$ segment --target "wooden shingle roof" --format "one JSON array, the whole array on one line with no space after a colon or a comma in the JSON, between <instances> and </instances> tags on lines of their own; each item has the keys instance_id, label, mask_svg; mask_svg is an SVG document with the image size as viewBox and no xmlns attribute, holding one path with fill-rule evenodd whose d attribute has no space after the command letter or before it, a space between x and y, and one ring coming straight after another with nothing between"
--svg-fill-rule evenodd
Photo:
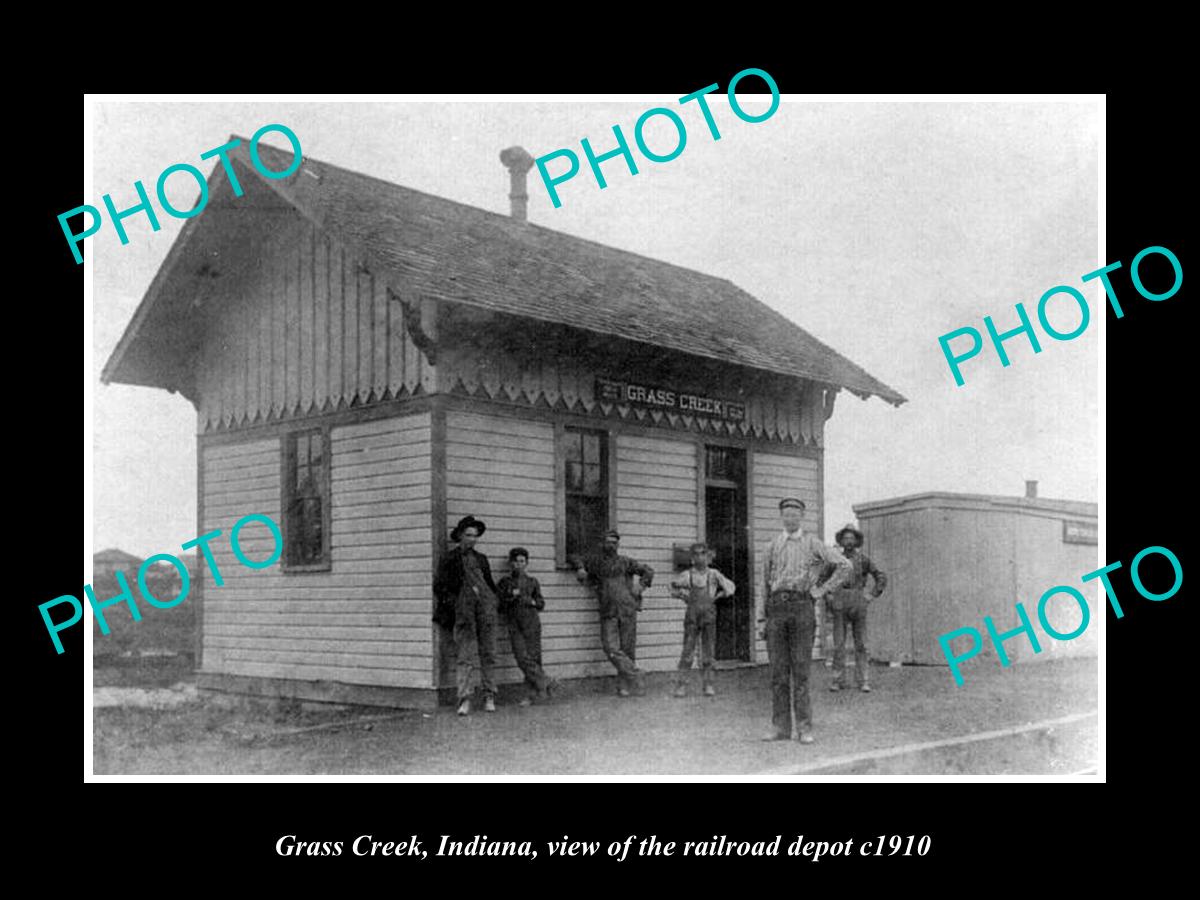
<instances>
[{"instance_id":1,"label":"wooden shingle roof","mask_svg":"<svg viewBox=\"0 0 1200 900\"><path fill-rule=\"evenodd\" d=\"M411 298L425 296L569 326L775 373L843 387L860 396L876 395L898 406L906 398L729 281L472 207L307 158L296 173L285 180L266 180L251 167L245 138L232 154L240 180L257 179L333 237L365 255L400 296ZM103 379L121 381L121 357L137 339L134 326L151 311L141 309L105 368ZM260 159L270 170L283 171L291 163L292 154L259 144ZM142 305L153 301L153 288Z\"/></svg>"}]
</instances>

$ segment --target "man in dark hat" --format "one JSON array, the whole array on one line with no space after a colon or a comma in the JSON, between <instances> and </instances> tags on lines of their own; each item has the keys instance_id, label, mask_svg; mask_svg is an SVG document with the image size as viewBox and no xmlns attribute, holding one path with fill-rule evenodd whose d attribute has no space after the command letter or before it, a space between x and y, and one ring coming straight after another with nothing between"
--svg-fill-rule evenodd
<instances>
[{"instance_id":1,"label":"man in dark hat","mask_svg":"<svg viewBox=\"0 0 1200 900\"><path fill-rule=\"evenodd\" d=\"M856 682L861 692L870 692L868 651L866 647L868 610L872 599L880 596L886 587L887 578L861 550L864 535L852 524L847 524L836 533L835 539L851 566L851 572L840 587L828 593L826 601L832 618L834 642L834 678L830 685L830 691L839 691L846 686L845 677L846 634L848 626L852 629L855 648ZM873 580L873 587L868 587L867 580L869 575Z\"/></svg>"},{"instance_id":2,"label":"man in dark hat","mask_svg":"<svg viewBox=\"0 0 1200 900\"><path fill-rule=\"evenodd\" d=\"M614 529L605 533L600 549L576 562L576 578L592 587L599 601L602 646L606 655L618 672L618 694L623 697L644 692L640 672L636 664L636 640L637 614L642 605L641 594L644 588L651 586L654 575L652 568L618 552L620 536ZM640 586L634 586L634 575L639 577Z\"/></svg>"},{"instance_id":3,"label":"man in dark hat","mask_svg":"<svg viewBox=\"0 0 1200 900\"><path fill-rule=\"evenodd\" d=\"M791 740L794 723L800 743L813 743L808 680L816 622L815 603L830 590L836 589L850 573L850 563L837 551L801 529L805 504L798 498L788 497L779 502L783 530L764 547L765 631L771 674L773 709L773 729L763 740ZM833 571L823 584L818 582L829 566Z\"/></svg>"},{"instance_id":4,"label":"man in dark hat","mask_svg":"<svg viewBox=\"0 0 1200 900\"><path fill-rule=\"evenodd\" d=\"M485 523L469 515L460 520L450 534L451 541L458 541L458 546L443 555L434 582L434 591L439 610L453 604L453 629L457 660L457 677L458 715L469 714L473 677L477 667L481 673L481 688L486 712L494 712L496 687L493 673L496 649L495 640L498 598L487 557L473 548L486 529Z\"/></svg>"}]
</instances>

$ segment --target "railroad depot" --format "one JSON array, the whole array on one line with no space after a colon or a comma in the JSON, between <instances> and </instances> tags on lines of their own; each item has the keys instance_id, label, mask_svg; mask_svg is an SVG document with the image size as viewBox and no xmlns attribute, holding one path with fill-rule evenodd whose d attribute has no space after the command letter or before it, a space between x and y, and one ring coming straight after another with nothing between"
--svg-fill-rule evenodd
<instances>
[{"instance_id":1,"label":"railroad depot","mask_svg":"<svg viewBox=\"0 0 1200 900\"><path fill-rule=\"evenodd\" d=\"M230 528L247 514L266 514L282 527L285 548L278 562L259 572L236 564L226 539L212 542L224 583L218 587L202 565L189 601L198 605L197 681L202 688L396 706L433 705L441 688L453 686L452 641L432 620L432 575L456 521L470 513L488 524L478 546L500 575L510 546L525 546L545 597L543 642L546 672L561 680L613 674L601 646L596 600L567 563L612 527L621 532L621 551L670 576L695 540L708 541L718 567L737 584L736 596L718 606L716 656L732 665L767 662L754 617L761 601L761 547L779 530L778 501L788 495L805 500L805 529L822 532L825 425L841 390L899 405L905 398L729 281L540 227L526 220L524 179L532 158L506 150L512 181L512 215L491 213L306 158L287 179L265 179L251 163L244 142L229 155L245 193L235 198L219 165L209 179L209 202L201 214L187 220L103 371L103 381L167 389L185 396L198 411L198 534ZM661 576L645 592L638 627L638 664L646 671L673 670L678 662L684 609ZM245 530L240 544L251 558L269 557L273 541L265 529ZM523 679L502 639L496 675L501 684ZM261 158L272 171L286 170L293 155L259 144Z\"/></svg>"}]
</instances>

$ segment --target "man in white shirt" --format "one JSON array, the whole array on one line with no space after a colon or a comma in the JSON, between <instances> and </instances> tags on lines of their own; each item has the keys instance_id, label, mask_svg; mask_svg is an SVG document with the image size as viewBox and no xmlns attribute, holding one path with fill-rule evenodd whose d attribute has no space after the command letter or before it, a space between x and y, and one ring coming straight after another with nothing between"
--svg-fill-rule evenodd
<instances>
[{"instance_id":1,"label":"man in white shirt","mask_svg":"<svg viewBox=\"0 0 1200 900\"><path fill-rule=\"evenodd\" d=\"M813 743L808 680L816 621L814 608L817 601L827 593L838 588L851 573L851 565L838 550L828 547L814 536L803 532L801 526L805 503L790 496L779 503L783 529L765 548L764 559L765 635L771 674L773 709L773 729L763 740L790 740L794 722L799 743ZM821 575L831 565L835 570L825 583L818 584Z\"/></svg>"}]
</instances>

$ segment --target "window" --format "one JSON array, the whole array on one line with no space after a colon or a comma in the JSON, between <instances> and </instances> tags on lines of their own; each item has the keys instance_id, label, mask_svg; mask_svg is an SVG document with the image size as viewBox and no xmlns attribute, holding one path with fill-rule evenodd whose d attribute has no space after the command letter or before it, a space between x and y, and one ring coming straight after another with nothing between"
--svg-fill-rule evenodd
<instances>
[{"instance_id":1,"label":"window","mask_svg":"<svg viewBox=\"0 0 1200 900\"><path fill-rule=\"evenodd\" d=\"M285 437L284 493L283 498L284 520L284 568L291 571L328 570L331 564L329 533L330 510L328 441L325 431L314 430L290 434Z\"/></svg>"},{"instance_id":2,"label":"window","mask_svg":"<svg viewBox=\"0 0 1200 900\"><path fill-rule=\"evenodd\" d=\"M596 546L609 526L609 490L608 435L603 431L564 428L562 456L565 502L565 554L567 560L581 555Z\"/></svg>"},{"instance_id":3,"label":"window","mask_svg":"<svg viewBox=\"0 0 1200 900\"><path fill-rule=\"evenodd\" d=\"M725 446L709 445L706 448L706 479L720 481L744 482L745 474L745 450Z\"/></svg>"}]
</instances>

